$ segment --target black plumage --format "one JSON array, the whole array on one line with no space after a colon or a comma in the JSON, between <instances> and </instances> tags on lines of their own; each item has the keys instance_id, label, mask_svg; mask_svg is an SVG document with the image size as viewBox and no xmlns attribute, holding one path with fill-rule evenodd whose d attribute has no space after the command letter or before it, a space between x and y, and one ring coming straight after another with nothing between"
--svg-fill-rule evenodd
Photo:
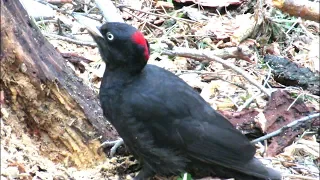
<instances>
[{"instance_id":1,"label":"black plumage","mask_svg":"<svg viewBox=\"0 0 320 180\"><path fill-rule=\"evenodd\" d=\"M280 174L276 171L266 167L258 160L254 158L255 148L246 137L233 127L231 123L213 109L197 92L177 76L166 70L153 65L146 65L149 57L149 45L141 33L131 26L124 23L106 23L100 29L101 35L91 32L94 39L97 43L102 57L106 64L106 68L100 88L100 100L104 114L117 131L130 151L142 164L142 169L135 179L146 179L158 174L163 176L178 175L182 172L189 172L194 177L203 177L212 175L223 177L234 177L238 179L281 179Z\"/></svg>"}]
</instances>

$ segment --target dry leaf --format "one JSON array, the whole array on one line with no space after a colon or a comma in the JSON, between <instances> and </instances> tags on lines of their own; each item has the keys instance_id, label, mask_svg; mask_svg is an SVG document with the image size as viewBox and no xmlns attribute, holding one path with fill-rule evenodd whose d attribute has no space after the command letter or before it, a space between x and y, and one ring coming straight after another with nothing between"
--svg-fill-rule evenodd
<instances>
[{"instance_id":1,"label":"dry leaf","mask_svg":"<svg viewBox=\"0 0 320 180\"><path fill-rule=\"evenodd\" d=\"M155 8L163 8L161 7L165 8L169 8L173 9L174 7L174 6L171 2L163 1L157 1L156 6L155 4Z\"/></svg>"}]
</instances>

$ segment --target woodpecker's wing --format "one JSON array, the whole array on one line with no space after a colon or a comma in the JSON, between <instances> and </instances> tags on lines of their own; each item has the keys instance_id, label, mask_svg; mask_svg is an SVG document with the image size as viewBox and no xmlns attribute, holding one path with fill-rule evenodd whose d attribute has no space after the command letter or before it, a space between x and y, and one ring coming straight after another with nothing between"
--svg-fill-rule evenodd
<instances>
[{"instance_id":1,"label":"woodpecker's wing","mask_svg":"<svg viewBox=\"0 0 320 180\"><path fill-rule=\"evenodd\" d=\"M151 132L155 139L155 143L160 146L177 149L183 152L189 156L204 162L218 164L236 169L241 170L241 164L248 162L252 159L255 153L255 147L251 145L248 139L232 126L232 124L221 115L211 108L209 104L194 90L182 80L173 74L158 67L148 65L145 69L138 81L135 82L140 86L133 84L134 94L127 97L131 104L132 111L137 121L142 122L147 130Z\"/></svg>"}]
</instances>

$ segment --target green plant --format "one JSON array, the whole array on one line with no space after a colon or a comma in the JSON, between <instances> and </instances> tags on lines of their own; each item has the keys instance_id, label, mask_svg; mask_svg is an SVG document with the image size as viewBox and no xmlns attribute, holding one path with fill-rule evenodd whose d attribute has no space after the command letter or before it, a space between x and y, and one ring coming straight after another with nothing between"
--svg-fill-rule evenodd
<instances>
[{"instance_id":1,"label":"green plant","mask_svg":"<svg viewBox=\"0 0 320 180\"><path fill-rule=\"evenodd\" d=\"M178 179L176 180L193 180L190 174L188 173L182 173Z\"/></svg>"}]
</instances>

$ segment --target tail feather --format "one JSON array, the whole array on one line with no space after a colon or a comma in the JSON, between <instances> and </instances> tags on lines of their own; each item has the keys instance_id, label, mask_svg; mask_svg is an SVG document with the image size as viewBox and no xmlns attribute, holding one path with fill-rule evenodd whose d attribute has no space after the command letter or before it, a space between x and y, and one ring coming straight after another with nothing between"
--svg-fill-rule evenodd
<instances>
[{"instance_id":1,"label":"tail feather","mask_svg":"<svg viewBox=\"0 0 320 180\"><path fill-rule=\"evenodd\" d=\"M237 180L281 180L282 176L281 176L280 172L277 171L271 168L266 167L262 162L255 158L253 158L253 159L246 163L240 164L242 165L230 166L223 166L216 164L208 164L197 162L199 163L193 163L188 170L188 172L192 174L193 177L197 179L206 177L211 176L211 177L230 178L234 178Z\"/></svg>"},{"instance_id":2,"label":"tail feather","mask_svg":"<svg viewBox=\"0 0 320 180\"><path fill-rule=\"evenodd\" d=\"M277 171L271 168L266 167L262 162L255 158L252 159L252 160L245 164L244 164L242 168L240 168L242 172L249 175L264 179L277 180L281 180L282 177L280 172Z\"/></svg>"}]
</instances>

